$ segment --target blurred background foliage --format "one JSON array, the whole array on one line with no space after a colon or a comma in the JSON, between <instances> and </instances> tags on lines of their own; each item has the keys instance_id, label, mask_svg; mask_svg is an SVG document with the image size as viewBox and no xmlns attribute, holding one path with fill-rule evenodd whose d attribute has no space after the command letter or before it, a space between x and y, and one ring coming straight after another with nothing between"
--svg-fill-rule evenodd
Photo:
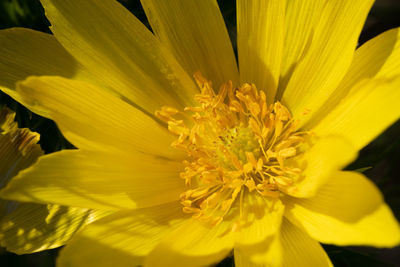
<instances>
[{"instance_id":1,"label":"blurred background foliage","mask_svg":"<svg viewBox=\"0 0 400 267\"><path fill-rule=\"evenodd\" d=\"M373 180L382 191L386 201L392 208L398 220L400 220L400 121L398 121L369 145L361 151L358 159L346 169L362 169L364 173ZM324 246L335 266L365 266L370 267L393 266L400 266L400 247L389 249L379 249L367 247L339 247L328 245ZM0 0L0 29L15 27L24 27L50 33L49 24L45 16L39 0ZM51 121L34 114L4 94L0 92L0 107L6 105L17 112L17 120L20 127L27 127L41 135L40 144L45 152L49 153L66 148L70 148L73 146L65 140L55 124ZM388 29L400 26L400 0L377 0L369 15L358 44L361 44ZM0 248L0 266L9 267L19 266L30 267L50 267L55 266L55 259L59 249L50 250L38 253L26 255L15 255ZM233 44L236 48L236 19L235 0L218 0L222 12ZM119 0L122 4L138 17L148 28L149 26L139 0ZM232 257L228 257L216 266L234 266Z\"/></svg>"}]
</instances>

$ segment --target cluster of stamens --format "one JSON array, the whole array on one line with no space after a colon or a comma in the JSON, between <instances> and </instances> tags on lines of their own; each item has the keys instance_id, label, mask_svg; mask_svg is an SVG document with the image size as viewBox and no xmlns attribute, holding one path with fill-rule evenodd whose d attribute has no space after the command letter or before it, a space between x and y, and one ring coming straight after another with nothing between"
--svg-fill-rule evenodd
<instances>
[{"instance_id":1,"label":"cluster of stamens","mask_svg":"<svg viewBox=\"0 0 400 267\"><path fill-rule=\"evenodd\" d=\"M257 90L254 84L245 84L238 88L234 88L231 82L222 85L218 94L214 92L209 81L203 78L200 74L196 74L195 79L202 92L194 98L199 105L195 107L188 107L182 112L170 107L164 107L155 113L158 117L168 123L168 129L179 137L171 145L188 153L188 159L184 161L185 169L181 174L188 188L180 197L184 212L193 214L195 218L215 225L221 222L238 198L242 206L243 195L255 192L265 197L276 198L287 191L299 177L301 169L290 163L301 153L301 146L305 141L307 133L297 131L296 124L289 112L281 103L267 104L265 92Z\"/></svg>"}]
</instances>

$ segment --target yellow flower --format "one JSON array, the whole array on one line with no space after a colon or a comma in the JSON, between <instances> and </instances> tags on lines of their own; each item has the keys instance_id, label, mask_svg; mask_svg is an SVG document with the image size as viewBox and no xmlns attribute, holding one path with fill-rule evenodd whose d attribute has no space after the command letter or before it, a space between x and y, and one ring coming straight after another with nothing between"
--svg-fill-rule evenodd
<instances>
[{"instance_id":1,"label":"yellow flower","mask_svg":"<svg viewBox=\"0 0 400 267\"><path fill-rule=\"evenodd\" d=\"M23 29L1 30L1 71L6 74L0 81L0 89L36 113L55 121L67 139L79 149L44 155L37 163L18 174L1 192L1 197L22 201L54 204L109 211L114 213L87 226L75 236L63 250L58 260L59 266L136 266L204 266L218 262L233 250L236 266L330 266L331 262L318 242L340 245L371 245L379 247L391 247L400 244L400 228L377 188L362 174L340 170L355 159L357 152L399 117L400 55L399 28L387 31L356 50L357 39L373 0L304 1L237 1L237 40L240 75L223 20L215 0L192 1L184 0L141 0L155 35L115 1L42 0L54 36Z\"/></svg>"}]
</instances>

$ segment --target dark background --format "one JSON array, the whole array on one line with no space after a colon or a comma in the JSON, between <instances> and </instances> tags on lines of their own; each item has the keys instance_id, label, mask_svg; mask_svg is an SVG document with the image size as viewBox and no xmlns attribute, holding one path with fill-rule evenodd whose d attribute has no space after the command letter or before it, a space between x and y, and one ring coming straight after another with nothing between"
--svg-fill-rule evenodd
<instances>
[{"instance_id":1,"label":"dark background","mask_svg":"<svg viewBox=\"0 0 400 267\"><path fill-rule=\"evenodd\" d=\"M396 217L400 221L400 120L360 152L359 158L346 169L370 168L363 173L373 180L382 191L386 201L392 209ZM393 266L400 266L400 247L389 249L379 249L368 247L340 247L324 245L324 246L335 266L365 266L370 267ZM38 0L0 0L0 29L12 27L24 27L50 33L48 28L49 23L45 17L44 12ZM0 91L0 107L6 105L17 112L17 120L20 127L27 127L41 134L40 144L46 153L50 153L65 148L73 147L63 137L53 122L33 114ZM377 0L369 15L359 41L359 45L386 30L400 26L400 0ZM55 265L55 259L59 249L48 250L43 252L25 255L15 255L0 248L0 266L9 267L19 266L30 267L51 267ZM226 22L233 45L236 49L236 21L235 0L218 0L222 12ZM145 25L149 26L139 0L118 0L141 20ZM217 266L233 266L233 257L229 257Z\"/></svg>"}]
</instances>

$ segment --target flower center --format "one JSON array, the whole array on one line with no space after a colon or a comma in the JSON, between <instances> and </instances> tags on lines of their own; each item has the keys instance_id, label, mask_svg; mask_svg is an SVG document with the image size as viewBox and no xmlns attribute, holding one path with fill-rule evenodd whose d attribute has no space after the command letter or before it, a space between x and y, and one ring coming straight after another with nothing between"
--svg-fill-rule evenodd
<instances>
[{"instance_id":1,"label":"flower center","mask_svg":"<svg viewBox=\"0 0 400 267\"><path fill-rule=\"evenodd\" d=\"M295 182L302 170L291 163L295 157L301 154L301 146L306 140L308 133L297 131L296 125L287 108L278 102L268 105L264 91L258 91L254 84L244 84L238 88L233 88L232 82L228 82L221 87L218 94L214 92L210 83L198 73L194 76L202 93L194 97L199 106L194 107L186 107L182 113L172 107L164 107L155 113L158 117L168 123L168 129L179 137L172 145L176 148L183 150L187 153L188 159L184 161L185 169L181 174L188 188L180 197L184 212L193 214L195 218L215 225L221 222L228 213L234 203L238 200L241 206L244 192L256 193L268 198L278 198L283 193Z\"/></svg>"}]
</instances>

